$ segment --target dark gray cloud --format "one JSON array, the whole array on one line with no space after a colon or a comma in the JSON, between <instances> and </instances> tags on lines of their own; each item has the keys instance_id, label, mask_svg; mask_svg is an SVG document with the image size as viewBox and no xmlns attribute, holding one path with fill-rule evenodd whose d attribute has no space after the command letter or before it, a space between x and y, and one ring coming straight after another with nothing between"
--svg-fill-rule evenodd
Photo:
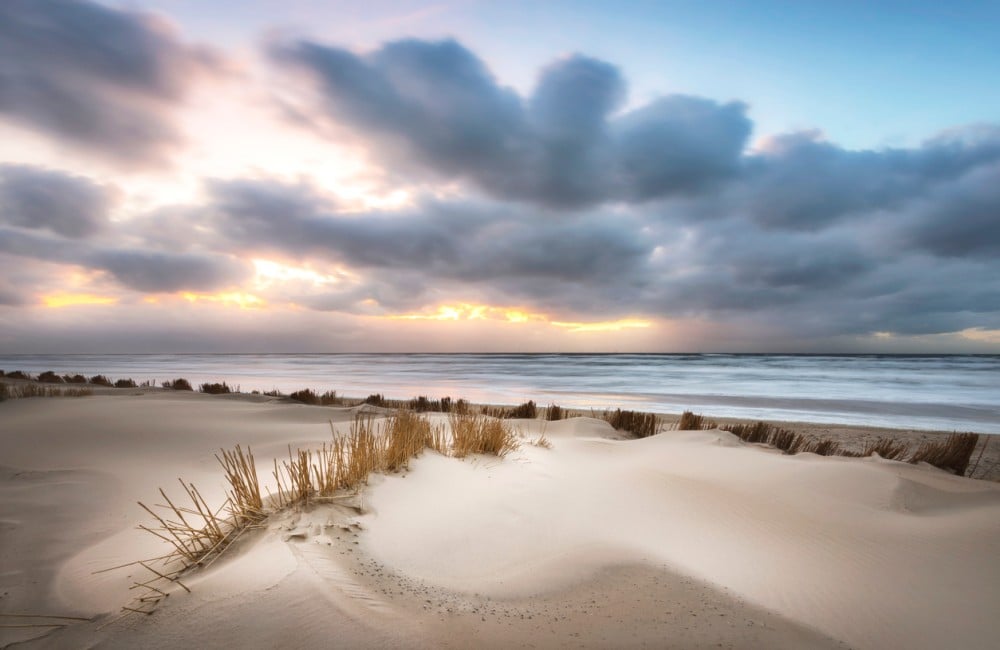
<instances>
[{"instance_id":1,"label":"dark gray cloud","mask_svg":"<svg viewBox=\"0 0 1000 650\"><path fill-rule=\"evenodd\" d=\"M315 256L361 268L425 275L432 278L476 284L516 280L528 286L541 281L584 283L625 273L630 274L649 254L653 246L632 228L595 215L564 222L547 220L529 212L472 203L445 204L427 200L409 211L361 214L337 213L334 207L304 186L262 181L218 182L211 187L218 233L251 250L270 249L295 258Z\"/></svg>"},{"instance_id":2,"label":"dark gray cloud","mask_svg":"<svg viewBox=\"0 0 1000 650\"><path fill-rule=\"evenodd\" d=\"M246 278L247 266L221 255L128 250L102 250L88 255L86 261L89 266L107 271L125 287L146 292L170 292L182 290L211 291L231 286Z\"/></svg>"},{"instance_id":3,"label":"dark gray cloud","mask_svg":"<svg viewBox=\"0 0 1000 650\"><path fill-rule=\"evenodd\" d=\"M19 306L25 304L26 302L21 292L14 289L4 284L0 283L0 306Z\"/></svg>"},{"instance_id":4,"label":"dark gray cloud","mask_svg":"<svg viewBox=\"0 0 1000 650\"><path fill-rule=\"evenodd\" d=\"M661 99L625 115L613 123L618 142L618 169L630 198L649 199L678 194L696 194L734 176L739 168L743 149L751 130L751 123L745 115L745 104L734 102L722 105L703 98L676 95Z\"/></svg>"},{"instance_id":5,"label":"dark gray cloud","mask_svg":"<svg viewBox=\"0 0 1000 650\"><path fill-rule=\"evenodd\" d=\"M948 191L948 185L960 181L965 175L1000 162L1000 128L980 126L956 131L928 141L920 148L873 151L850 151L821 140L816 132L789 134L773 139L765 152L749 157L728 209L743 211L766 228L817 231L848 217L863 217L877 211L905 212L911 203L929 194Z\"/></svg>"},{"instance_id":6,"label":"dark gray cloud","mask_svg":"<svg viewBox=\"0 0 1000 650\"><path fill-rule=\"evenodd\" d=\"M112 193L106 188L90 180L58 171L21 165L0 165L0 222L19 227L33 229L45 229L68 238L84 238L96 233L106 224L108 211L113 203Z\"/></svg>"},{"instance_id":7,"label":"dark gray cloud","mask_svg":"<svg viewBox=\"0 0 1000 650\"><path fill-rule=\"evenodd\" d=\"M209 52L182 45L167 26L147 15L113 9L87 1L67 0L6 0L0 3L0 113L13 121L87 148L94 153L128 163L158 162L179 137L169 118L169 109L182 95L193 74L216 66Z\"/></svg>"},{"instance_id":8,"label":"dark gray cloud","mask_svg":"<svg viewBox=\"0 0 1000 650\"><path fill-rule=\"evenodd\" d=\"M896 233L900 244L919 247L939 256L952 257L984 257L992 259L1000 258L1000 163L964 177L958 182L943 187L919 205L912 223L908 223L897 229Z\"/></svg>"},{"instance_id":9,"label":"dark gray cloud","mask_svg":"<svg viewBox=\"0 0 1000 650\"><path fill-rule=\"evenodd\" d=\"M474 215L444 208L439 211L352 215L335 213L328 202L314 194L307 186L255 181L215 182L210 190L219 221L217 225L220 233L252 249L274 250L299 258L312 255L362 267L408 268L427 268L453 263L456 257L455 243L467 235L481 220Z\"/></svg>"},{"instance_id":10,"label":"dark gray cloud","mask_svg":"<svg viewBox=\"0 0 1000 650\"><path fill-rule=\"evenodd\" d=\"M73 265L105 272L126 288L147 292L170 292L182 290L201 291L212 291L236 285L247 278L250 272L248 264L228 255L209 252L170 252L152 249L115 248L72 240L55 235L0 227L0 252L24 259L34 259L58 264Z\"/></svg>"},{"instance_id":11,"label":"dark gray cloud","mask_svg":"<svg viewBox=\"0 0 1000 650\"><path fill-rule=\"evenodd\" d=\"M468 180L495 197L530 201L547 207L572 208L619 200L644 200L703 190L735 173L751 128L742 103L721 104L703 98L669 96L621 116L613 114L624 103L625 83L616 67L578 54L545 67L530 97L524 98L497 83L483 62L456 41L405 40L390 43L362 57L344 49L303 41L274 48L276 61L309 73L320 89L326 111L341 124L360 129L390 164L433 170L443 176Z\"/></svg>"}]
</instances>

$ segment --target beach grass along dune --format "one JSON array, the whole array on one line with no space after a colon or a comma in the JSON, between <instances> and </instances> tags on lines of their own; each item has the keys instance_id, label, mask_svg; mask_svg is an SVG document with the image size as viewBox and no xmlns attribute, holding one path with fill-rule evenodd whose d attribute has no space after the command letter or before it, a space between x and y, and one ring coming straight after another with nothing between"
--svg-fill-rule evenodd
<instances>
[{"instance_id":1,"label":"beach grass along dune","mask_svg":"<svg viewBox=\"0 0 1000 650\"><path fill-rule=\"evenodd\" d=\"M348 647L633 647L995 648L1000 642L995 616L1000 598L1000 483L958 477L926 465L890 460L897 448L885 441L875 446L880 456L861 458L784 453L721 429L671 430L640 439L623 433L601 418L573 417L556 421L407 413L393 419L391 410L372 406L328 408L268 399L162 390L116 392L77 399L17 399L0 403L0 541L0 636L4 644L35 638L30 647L327 646L334 641ZM107 569L172 552L172 545L136 527L156 525L137 500L159 513L167 498L193 522L178 496L180 477L207 509L221 507L227 496L260 513L243 521L247 530L215 562L185 574L182 585L159 581L141 565ZM323 474L332 450L368 434L380 451L348 484ZM124 611L147 581L163 592L151 616ZM253 475L263 500L237 496ZM291 489L339 498L293 499Z\"/></svg>"}]
</instances>

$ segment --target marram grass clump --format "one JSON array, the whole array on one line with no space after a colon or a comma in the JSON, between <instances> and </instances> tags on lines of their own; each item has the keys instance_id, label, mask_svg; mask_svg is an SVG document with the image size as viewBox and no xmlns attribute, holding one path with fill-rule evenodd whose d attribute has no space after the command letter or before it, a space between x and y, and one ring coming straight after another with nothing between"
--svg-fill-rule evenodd
<instances>
[{"instance_id":1,"label":"marram grass clump","mask_svg":"<svg viewBox=\"0 0 1000 650\"><path fill-rule=\"evenodd\" d=\"M662 430L661 422L656 414L626 410L618 409L614 411L606 411L602 417L616 430L626 431L638 438L643 438L655 435Z\"/></svg>"},{"instance_id":2,"label":"marram grass clump","mask_svg":"<svg viewBox=\"0 0 1000 650\"><path fill-rule=\"evenodd\" d=\"M452 449L453 455L460 458L472 454L490 454L502 457L517 449L519 445L517 434L513 427L507 422L501 419L480 414L475 415L465 414L453 414L450 420L452 435Z\"/></svg>"}]
</instances>

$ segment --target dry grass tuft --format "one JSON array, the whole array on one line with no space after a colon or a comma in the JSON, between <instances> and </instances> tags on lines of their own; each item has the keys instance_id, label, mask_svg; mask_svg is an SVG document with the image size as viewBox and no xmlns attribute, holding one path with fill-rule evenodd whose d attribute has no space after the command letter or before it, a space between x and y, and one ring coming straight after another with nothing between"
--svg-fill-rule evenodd
<instances>
[{"instance_id":1,"label":"dry grass tuft","mask_svg":"<svg viewBox=\"0 0 1000 650\"><path fill-rule=\"evenodd\" d=\"M426 446L443 455L448 455L450 451L450 438L444 426L432 426L430 429L426 439Z\"/></svg>"},{"instance_id":2,"label":"dry grass tuft","mask_svg":"<svg viewBox=\"0 0 1000 650\"><path fill-rule=\"evenodd\" d=\"M909 452L909 447L905 442L894 439L890 437L883 437L867 443L860 455L866 457L876 454L885 459L894 460L902 460Z\"/></svg>"},{"instance_id":3,"label":"dry grass tuft","mask_svg":"<svg viewBox=\"0 0 1000 650\"><path fill-rule=\"evenodd\" d=\"M408 467L408 463L410 459L420 454L424 448L428 446L428 440L432 438L432 428L430 423L427 419L409 411L399 411L386 424L388 441L386 445L385 456L381 469L392 472Z\"/></svg>"},{"instance_id":4,"label":"dry grass tuft","mask_svg":"<svg viewBox=\"0 0 1000 650\"><path fill-rule=\"evenodd\" d=\"M455 457L461 458L471 454L490 454L502 457L519 448L520 444L517 436L510 424L500 419L482 414L474 415L453 414L450 421L452 434L452 450Z\"/></svg>"},{"instance_id":5,"label":"dry grass tuft","mask_svg":"<svg viewBox=\"0 0 1000 650\"><path fill-rule=\"evenodd\" d=\"M165 381L162 385L164 388L176 390L193 391L193 388L189 381L183 378L178 378L171 381Z\"/></svg>"},{"instance_id":6,"label":"dry grass tuft","mask_svg":"<svg viewBox=\"0 0 1000 650\"><path fill-rule=\"evenodd\" d=\"M844 455L841 450L840 443L829 439L820 439L807 442L801 446L800 453L814 453L821 456L827 456Z\"/></svg>"},{"instance_id":7,"label":"dry grass tuft","mask_svg":"<svg viewBox=\"0 0 1000 650\"><path fill-rule=\"evenodd\" d=\"M329 391L319 394L307 388L291 393L288 398L309 405L319 405L326 406L343 404L343 399L337 396L336 391ZM273 396L280 396L280 392L275 391ZM265 395L271 395L271 393L265 393Z\"/></svg>"},{"instance_id":8,"label":"dry grass tuft","mask_svg":"<svg viewBox=\"0 0 1000 650\"><path fill-rule=\"evenodd\" d=\"M63 376L63 380L67 383L79 384L83 384L87 383L87 378L80 374L68 375L68 374Z\"/></svg>"},{"instance_id":9,"label":"dry grass tuft","mask_svg":"<svg viewBox=\"0 0 1000 650\"><path fill-rule=\"evenodd\" d=\"M926 462L936 467L950 471L960 476L964 475L979 440L979 435L974 433L953 433L945 441L926 442L921 445L909 460L910 463Z\"/></svg>"},{"instance_id":10,"label":"dry grass tuft","mask_svg":"<svg viewBox=\"0 0 1000 650\"><path fill-rule=\"evenodd\" d=\"M227 494L229 502L229 512L239 525L259 522L266 516L260 491L253 453L249 448L245 454L239 445L232 451L220 450L222 456L215 455L224 471L231 490Z\"/></svg>"},{"instance_id":11,"label":"dry grass tuft","mask_svg":"<svg viewBox=\"0 0 1000 650\"><path fill-rule=\"evenodd\" d=\"M768 444L790 455L805 451L810 442L803 436L793 431L781 428L762 421L752 423L742 423L722 426L722 429L731 432L745 442L750 443L759 443Z\"/></svg>"},{"instance_id":12,"label":"dry grass tuft","mask_svg":"<svg viewBox=\"0 0 1000 650\"><path fill-rule=\"evenodd\" d=\"M108 387L113 387L113 383L106 376L98 374L92 377L89 380L91 384L103 386Z\"/></svg>"},{"instance_id":13,"label":"dry grass tuft","mask_svg":"<svg viewBox=\"0 0 1000 650\"><path fill-rule=\"evenodd\" d=\"M93 395L93 390L88 388L62 388L54 386L44 386L33 383L9 385L5 383L0 383L0 400L9 399L44 397L81 397Z\"/></svg>"},{"instance_id":14,"label":"dry grass tuft","mask_svg":"<svg viewBox=\"0 0 1000 650\"><path fill-rule=\"evenodd\" d=\"M225 381L221 383L204 383L199 386L199 392L210 394L229 394L233 392Z\"/></svg>"},{"instance_id":15,"label":"dry grass tuft","mask_svg":"<svg viewBox=\"0 0 1000 650\"><path fill-rule=\"evenodd\" d=\"M45 371L38 376L37 381L44 383L60 384L64 383L64 379L53 371Z\"/></svg>"},{"instance_id":16,"label":"dry grass tuft","mask_svg":"<svg viewBox=\"0 0 1000 650\"><path fill-rule=\"evenodd\" d=\"M613 411L606 411L602 417L617 430L627 431L639 438L643 438L655 435L660 432L662 428L659 418L655 414L617 409Z\"/></svg>"},{"instance_id":17,"label":"dry grass tuft","mask_svg":"<svg viewBox=\"0 0 1000 650\"><path fill-rule=\"evenodd\" d=\"M494 407L485 406L480 409L481 414L490 417L498 419L534 419L538 417L538 408L534 401L530 400L512 408Z\"/></svg>"},{"instance_id":18,"label":"dry grass tuft","mask_svg":"<svg viewBox=\"0 0 1000 650\"><path fill-rule=\"evenodd\" d=\"M559 421L568 417L568 412L560 406L552 404L545 409L545 419L548 421Z\"/></svg>"},{"instance_id":19,"label":"dry grass tuft","mask_svg":"<svg viewBox=\"0 0 1000 650\"><path fill-rule=\"evenodd\" d=\"M732 433L745 442L750 443L766 443L771 431L771 426L765 422L759 421L752 423L741 423L723 426L723 429Z\"/></svg>"},{"instance_id":20,"label":"dry grass tuft","mask_svg":"<svg viewBox=\"0 0 1000 650\"><path fill-rule=\"evenodd\" d=\"M684 411L675 428L682 431L693 430L704 430L716 428L716 423L707 420L700 414L697 415L690 411Z\"/></svg>"},{"instance_id":21,"label":"dry grass tuft","mask_svg":"<svg viewBox=\"0 0 1000 650\"><path fill-rule=\"evenodd\" d=\"M120 379L114 382L114 387L119 388L136 388L137 386L136 382L133 379L129 378L127 379ZM184 390L190 390L190 386L189 388ZM178 381L184 381L183 379Z\"/></svg>"},{"instance_id":22,"label":"dry grass tuft","mask_svg":"<svg viewBox=\"0 0 1000 650\"><path fill-rule=\"evenodd\" d=\"M530 400L510 409L507 413L506 417L510 419L533 419L537 418L537 407L534 401Z\"/></svg>"},{"instance_id":23,"label":"dry grass tuft","mask_svg":"<svg viewBox=\"0 0 1000 650\"><path fill-rule=\"evenodd\" d=\"M7 378L15 379L28 380L28 381L33 380L33 377L27 373L18 370L5 373Z\"/></svg>"}]
</instances>

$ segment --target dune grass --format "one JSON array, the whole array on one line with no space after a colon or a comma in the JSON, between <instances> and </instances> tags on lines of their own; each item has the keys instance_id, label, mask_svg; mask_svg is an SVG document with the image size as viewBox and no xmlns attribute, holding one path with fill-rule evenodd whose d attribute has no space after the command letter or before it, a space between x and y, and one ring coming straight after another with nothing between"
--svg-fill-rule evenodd
<instances>
[{"instance_id":1,"label":"dune grass","mask_svg":"<svg viewBox=\"0 0 1000 650\"><path fill-rule=\"evenodd\" d=\"M566 419L569 415L568 411L557 405L551 403L545 410L545 419L548 421L556 421Z\"/></svg>"},{"instance_id":2,"label":"dune grass","mask_svg":"<svg viewBox=\"0 0 1000 650\"><path fill-rule=\"evenodd\" d=\"M385 449L382 469L389 472L394 472L408 467L409 460L419 455L428 444L432 427L428 420L410 411L401 411L388 421L386 428L387 443Z\"/></svg>"},{"instance_id":3,"label":"dune grass","mask_svg":"<svg viewBox=\"0 0 1000 650\"><path fill-rule=\"evenodd\" d=\"M812 443L801 434L761 421L750 423L744 423L722 426L721 428L736 435L745 442L749 443L768 444L790 455L809 450ZM826 451L825 447L820 451Z\"/></svg>"},{"instance_id":4,"label":"dune grass","mask_svg":"<svg viewBox=\"0 0 1000 650\"><path fill-rule=\"evenodd\" d=\"M954 433L945 440L922 443L909 459L910 463L925 462L939 468L954 472L958 475L963 475L968 467L972 454L978 443L979 435L974 433Z\"/></svg>"},{"instance_id":5,"label":"dune grass","mask_svg":"<svg viewBox=\"0 0 1000 650\"><path fill-rule=\"evenodd\" d=\"M204 383L199 386L199 392L209 394L229 394L233 392L232 390L224 380L222 383Z\"/></svg>"},{"instance_id":6,"label":"dune grass","mask_svg":"<svg viewBox=\"0 0 1000 650\"><path fill-rule=\"evenodd\" d=\"M480 414L453 414L450 420L452 437L452 452L455 457L461 458L471 454L491 454L502 458L519 447L518 437L514 429L506 421L491 416Z\"/></svg>"},{"instance_id":7,"label":"dune grass","mask_svg":"<svg viewBox=\"0 0 1000 650\"><path fill-rule=\"evenodd\" d=\"M885 459L894 460L901 460L909 453L909 447L905 442L888 437L882 437L873 441L867 442L860 456L867 457L876 454Z\"/></svg>"},{"instance_id":8,"label":"dune grass","mask_svg":"<svg viewBox=\"0 0 1000 650\"><path fill-rule=\"evenodd\" d=\"M337 395L336 391L327 391L321 394L314 391L312 389L306 388L292 393L288 395L289 399L309 405L331 406L332 405L343 405L343 399ZM281 395L275 390L276 396Z\"/></svg>"},{"instance_id":9,"label":"dune grass","mask_svg":"<svg viewBox=\"0 0 1000 650\"><path fill-rule=\"evenodd\" d=\"M605 411L602 418L617 430L626 431L638 438L643 438L655 435L662 430L662 425L659 419L655 414L628 410L623 410L619 408L614 411Z\"/></svg>"},{"instance_id":10,"label":"dune grass","mask_svg":"<svg viewBox=\"0 0 1000 650\"><path fill-rule=\"evenodd\" d=\"M536 419L538 416L538 408L536 404L532 399L519 405L510 408L498 407L484 406L480 408L480 414L498 419Z\"/></svg>"},{"instance_id":11,"label":"dune grass","mask_svg":"<svg viewBox=\"0 0 1000 650\"><path fill-rule=\"evenodd\" d=\"M913 463L925 462L938 468L963 476L967 470L980 436L974 433L954 433L946 439L922 443L915 451L904 441L891 437L881 437L866 444L860 453L843 448L839 442L825 438L810 439L802 435L762 421L725 425L723 429L736 435L745 442L767 444L777 448L788 454L811 453L823 456L868 457L876 454L885 459Z\"/></svg>"},{"instance_id":12,"label":"dune grass","mask_svg":"<svg viewBox=\"0 0 1000 650\"><path fill-rule=\"evenodd\" d=\"M65 388L57 386L40 385L36 383L18 384L8 384L0 381L0 400L45 397L83 397L93 395L93 390L88 388Z\"/></svg>"},{"instance_id":13,"label":"dune grass","mask_svg":"<svg viewBox=\"0 0 1000 650\"><path fill-rule=\"evenodd\" d=\"M190 382L184 378L178 378L171 381L163 381L162 387L168 389L186 391L193 391L193 388Z\"/></svg>"}]
</instances>

